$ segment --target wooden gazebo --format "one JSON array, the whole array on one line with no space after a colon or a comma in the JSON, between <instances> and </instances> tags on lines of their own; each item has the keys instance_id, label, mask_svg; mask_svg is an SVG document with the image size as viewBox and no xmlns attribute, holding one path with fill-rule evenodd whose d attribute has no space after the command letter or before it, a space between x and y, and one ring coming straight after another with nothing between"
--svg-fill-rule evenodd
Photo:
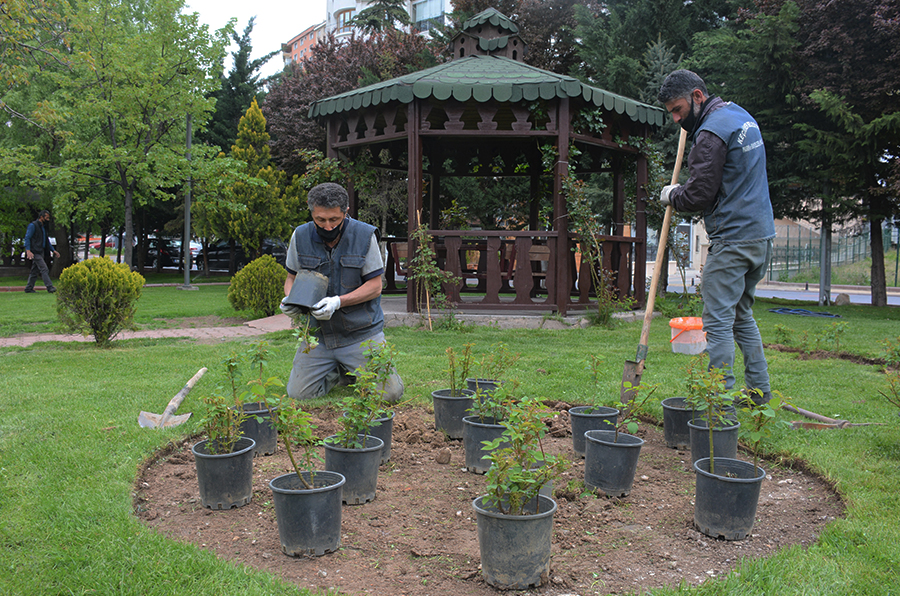
<instances>
[{"instance_id":1,"label":"wooden gazebo","mask_svg":"<svg viewBox=\"0 0 900 596\"><path fill-rule=\"evenodd\" d=\"M531 67L521 61L527 50L514 23L494 9L488 9L466 22L454 41L454 58L445 64L320 100L311 106L310 116L326 124L328 157L354 157L367 146L373 154L391 157L379 166L406 170L408 178L408 231L411 236L423 207L427 174L431 234L442 251L442 266L462 277L463 285L448 289L450 298L460 310L516 308L565 313L589 303L590 276L576 269L572 248L579 240L570 236L566 202L561 183L567 173L570 145L574 144L591 165L577 173L612 172L615 225L603 239L603 266L615 274L615 286L620 296L632 296L639 305L645 301L646 249L645 188L648 174L646 158L636 146L655 127L663 125L663 110L584 84L574 78ZM442 177L459 174L443 170L447 161L484 163L479 170L493 176L528 176L531 180L531 209L528 231L437 230ZM544 175L542 144L555 146L558 157L553 169L551 229L538 229L539 178ZM626 235L625 210L625 175L630 170L636 178L636 214L632 234ZM479 298L475 301L464 295L466 277L478 277ZM469 269L465 256L477 250L481 254L476 272ZM418 311L414 292L407 292L407 311ZM541 282L547 297L535 298L535 291ZM351 209L355 209L355 196L351 188ZM513 167L526 162L527 168Z\"/></svg>"}]
</instances>

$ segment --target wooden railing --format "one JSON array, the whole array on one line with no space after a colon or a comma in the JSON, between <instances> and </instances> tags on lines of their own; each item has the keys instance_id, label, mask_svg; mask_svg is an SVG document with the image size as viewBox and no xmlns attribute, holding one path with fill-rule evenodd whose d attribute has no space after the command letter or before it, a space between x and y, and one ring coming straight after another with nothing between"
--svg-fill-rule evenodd
<instances>
[{"instance_id":1,"label":"wooden railing","mask_svg":"<svg viewBox=\"0 0 900 596\"><path fill-rule=\"evenodd\" d=\"M558 311L589 306L593 293L590 274L585 263L576 262L576 239L570 239L562 249L566 251L567 275L561 277L557 269L558 257L558 236L556 231L510 231L430 230L439 267L454 274L460 281L454 284L446 284L444 289L450 301L459 309L496 309L513 307L525 310ZM641 238L605 236L601 238L604 250L603 268L617 273L614 283L616 292L621 297L631 295L633 245L645 241ZM388 250L385 270L386 282L385 293L405 293L405 288L397 284L406 277L410 249L406 238L385 238ZM563 278L569 286L565 305L557 304L555 287ZM414 300L408 300L408 305L415 307Z\"/></svg>"}]
</instances>

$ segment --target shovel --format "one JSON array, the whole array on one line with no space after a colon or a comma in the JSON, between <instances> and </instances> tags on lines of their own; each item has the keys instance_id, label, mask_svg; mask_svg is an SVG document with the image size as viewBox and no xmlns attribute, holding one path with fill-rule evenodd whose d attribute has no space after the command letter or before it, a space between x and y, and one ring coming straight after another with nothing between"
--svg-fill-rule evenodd
<instances>
[{"instance_id":1,"label":"shovel","mask_svg":"<svg viewBox=\"0 0 900 596\"><path fill-rule=\"evenodd\" d=\"M623 372L620 400L622 404L629 404L634 397L635 390L639 386L648 350L648 344L650 325L652 319L658 283L662 273L663 262L673 209L671 203L666 209L658 243L657 254L650 286L639 344L634 361L626 360ZM671 184L676 184L678 180L682 163L687 134L686 130L682 129L679 139L677 155L672 177Z\"/></svg>"},{"instance_id":2,"label":"shovel","mask_svg":"<svg viewBox=\"0 0 900 596\"><path fill-rule=\"evenodd\" d=\"M165 428L174 427L182 424L190 418L191 413L175 415L175 412L185 397L190 391L199 379L207 372L207 368L203 367L195 374L179 392L170 401L162 414L156 414L143 411L139 412L138 422L141 428Z\"/></svg>"}]
</instances>

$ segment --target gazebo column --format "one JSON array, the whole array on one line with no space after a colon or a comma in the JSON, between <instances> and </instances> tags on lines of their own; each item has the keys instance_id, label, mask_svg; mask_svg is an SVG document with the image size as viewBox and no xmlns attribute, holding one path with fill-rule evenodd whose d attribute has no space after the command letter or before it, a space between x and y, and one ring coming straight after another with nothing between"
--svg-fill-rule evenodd
<instances>
[{"instance_id":1,"label":"gazebo column","mask_svg":"<svg viewBox=\"0 0 900 596\"><path fill-rule=\"evenodd\" d=\"M412 101L408 106L407 130L408 168L408 251L409 259L413 257L416 246L412 243L412 238L416 230L422 207L423 172L422 167L422 140L420 136L419 101ZM416 302L417 291L414 283L407 279L407 312L418 312L418 306Z\"/></svg>"},{"instance_id":2,"label":"gazebo column","mask_svg":"<svg viewBox=\"0 0 900 596\"><path fill-rule=\"evenodd\" d=\"M570 293L570 286L568 258L569 254L568 237L568 211L562 185L563 178L568 175L570 121L569 100L566 96L558 101L557 138L558 160L554 169L553 195L552 200L554 216L553 228L557 231L557 239L554 254L554 264L556 272L556 282L554 292L558 311L561 316L566 316Z\"/></svg>"},{"instance_id":3,"label":"gazebo column","mask_svg":"<svg viewBox=\"0 0 900 596\"><path fill-rule=\"evenodd\" d=\"M645 286L647 254L647 223L646 216L647 194L646 188L649 178L647 156L642 153L637 156L636 171L636 212L634 236L638 238L643 238L645 242L634 242L634 260L633 264L634 270L634 298L637 305L644 306L646 299L646 290Z\"/></svg>"},{"instance_id":4,"label":"gazebo column","mask_svg":"<svg viewBox=\"0 0 900 596\"><path fill-rule=\"evenodd\" d=\"M625 224L624 220L625 204L625 183L623 172L625 161L621 155L617 155L612 159L613 169L613 217L614 227L613 234L617 236L624 235ZM616 243L611 250L611 254L607 257L611 268L616 271L615 286L618 299L628 297L631 284L631 272L628 266L628 250L625 244ZM595 288L595 292L599 295L600 290Z\"/></svg>"},{"instance_id":5,"label":"gazebo column","mask_svg":"<svg viewBox=\"0 0 900 596\"><path fill-rule=\"evenodd\" d=\"M440 229L440 195L441 177L440 172L435 171L430 174L431 182L429 186L430 220L430 229L435 230Z\"/></svg>"}]
</instances>

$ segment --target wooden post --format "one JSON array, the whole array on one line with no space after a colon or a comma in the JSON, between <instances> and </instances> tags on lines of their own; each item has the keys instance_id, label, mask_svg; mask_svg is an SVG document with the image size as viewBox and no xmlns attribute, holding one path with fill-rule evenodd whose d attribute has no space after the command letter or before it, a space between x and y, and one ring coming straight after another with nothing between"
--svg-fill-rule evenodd
<instances>
[{"instance_id":1,"label":"wooden post","mask_svg":"<svg viewBox=\"0 0 900 596\"><path fill-rule=\"evenodd\" d=\"M422 207L422 143L419 134L420 126L418 101L414 100L408 106L407 131L408 153L408 261L411 261L417 248L412 241L412 237L417 227L418 217ZM416 286L407 278L407 312L418 312L418 306L416 302Z\"/></svg>"},{"instance_id":2,"label":"wooden post","mask_svg":"<svg viewBox=\"0 0 900 596\"><path fill-rule=\"evenodd\" d=\"M633 296L637 305L644 306L646 299L646 276L647 246L646 242L647 234L646 208L647 202L646 186L648 182L648 165L646 156L642 153L637 156L636 171L636 189L637 187L635 229L633 235L639 238L643 238L644 242L634 244L633 275L634 283Z\"/></svg>"},{"instance_id":3,"label":"wooden post","mask_svg":"<svg viewBox=\"0 0 900 596\"><path fill-rule=\"evenodd\" d=\"M562 179L568 174L570 119L568 98L560 98L558 106L558 132L557 141L559 157L554 169L553 202L554 223L553 227L557 232L557 237L554 249L554 257L556 273L556 284L553 290L559 314L564 317L567 313L567 309L570 296L570 284L568 260L569 255L568 226L569 221L567 206L562 187Z\"/></svg>"}]
</instances>

